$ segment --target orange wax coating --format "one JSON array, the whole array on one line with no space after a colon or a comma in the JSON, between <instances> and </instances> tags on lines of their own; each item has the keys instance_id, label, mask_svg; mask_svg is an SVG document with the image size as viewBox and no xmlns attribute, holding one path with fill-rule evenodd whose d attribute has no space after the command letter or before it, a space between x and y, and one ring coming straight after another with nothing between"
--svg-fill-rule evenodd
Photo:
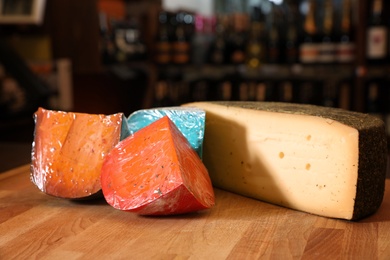
<instances>
[{"instance_id":1,"label":"orange wax coating","mask_svg":"<svg viewBox=\"0 0 390 260\"><path fill-rule=\"evenodd\" d=\"M40 108L34 113L35 124L34 143L33 141L31 176L32 181L39 189L47 194L58 197L74 199L79 198L85 198L98 193L101 189L100 177L103 160L107 153L119 142L123 117L122 113L110 115L101 115L56 111Z\"/></svg>"},{"instance_id":2,"label":"orange wax coating","mask_svg":"<svg viewBox=\"0 0 390 260\"><path fill-rule=\"evenodd\" d=\"M143 215L164 215L185 213L210 208L215 204L214 193L207 170L196 152L191 146L188 141L169 118L165 116L140 130L122 141L106 156L102 169L101 180L103 193L107 202L115 208L127 211L131 211Z\"/></svg>"}]
</instances>

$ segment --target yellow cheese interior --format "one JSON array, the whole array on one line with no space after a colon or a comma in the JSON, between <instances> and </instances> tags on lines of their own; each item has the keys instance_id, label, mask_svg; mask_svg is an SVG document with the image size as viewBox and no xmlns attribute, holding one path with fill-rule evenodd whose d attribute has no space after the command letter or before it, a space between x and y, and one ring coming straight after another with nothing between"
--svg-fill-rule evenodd
<instances>
[{"instance_id":1,"label":"yellow cheese interior","mask_svg":"<svg viewBox=\"0 0 390 260\"><path fill-rule=\"evenodd\" d=\"M214 186L243 195L291 208L319 215L337 218L352 219L354 204L358 174L358 161L359 157L358 142L358 130L330 119L306 115L271 112L219 105L208 103L193 103L189 106L196 106L206 110L206 127L204 143L204 162L209 171Z\"/></svg>"}]
</instances>

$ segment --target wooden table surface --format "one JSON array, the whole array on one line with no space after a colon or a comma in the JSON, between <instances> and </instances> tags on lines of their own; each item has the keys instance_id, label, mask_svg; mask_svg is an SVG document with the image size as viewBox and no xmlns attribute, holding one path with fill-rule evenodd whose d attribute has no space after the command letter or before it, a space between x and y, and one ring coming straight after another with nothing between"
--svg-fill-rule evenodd
<instances>
[{"instance_id":1,"label":"wooden table surface","mask_svg":"<svg viewBox=\"0 0 390 260\"><path fill-rule=\"evenodd\" d=\"M352 222L321 217L283 208L216 189L216 206L210 210L186 215L170 217L144 217L114 209L105 203L104 199L86 202L77 202L51 197L42 193L29 181L29 166L27 165L0 174L0 259L181 259L351 259L390 259L390 191L387 190L382 206L376 214L358 222Z\"/></svg>"}]
</instances>

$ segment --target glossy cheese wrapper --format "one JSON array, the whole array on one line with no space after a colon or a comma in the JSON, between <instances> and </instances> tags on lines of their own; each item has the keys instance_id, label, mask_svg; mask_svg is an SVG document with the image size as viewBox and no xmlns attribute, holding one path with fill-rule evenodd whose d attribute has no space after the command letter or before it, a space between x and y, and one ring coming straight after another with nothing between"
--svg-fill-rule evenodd
<instances>
[{"instance_id":1,"label":"glossy cheese wrapper","mask_svg":"<svg viewBox=\"0 0 390 260\"><path fill-rule=\"evenodd\" d=\"M179 107L175 106L173 107L166 107L146 109L136 111L130 115L127 119L128 126L131 133L132 134L155 121L167 115L171 120L187 139L191 145L202 159L202 148L204 136L205 118L205 111L198 108L184 107Z\"/></svg>"},{"instance_id":2,"label":"glossy cheese wrapper","mask_svg":"<svg viewBox=\"0 0 390 260\"><path fill-rule=\"evenodd\" d=\"M387 139L383 121L370 115L340 109L308 105L271 102L196 102L185 105L201 108L206 111L206 121L203 160L208 170L214 186L243 195L286 207L326 217L354 220L358 220L372 214L380 207L384 195L387 161Z\"/></svg>"},{"instance_id":3,"label":"glossy cheese wrapper","mask_svg":"<svg viewBox=\"0 0 390 260\"><path fill-rule=\"evenodd\" d=\"M143 215L169 215L186 213L211 208L215 202L214 194L208 172L198 155L177 127L168 117L164 117L141 129L121 142L106 156L102 169L101 179L103 195L108 203L116 209L133 212Z\"/></svg>"},{"instance_id":4,"label":"glossy cheese wrapper","mask_svg":"<svg viewBox=\"0 0 390 260\"><path fill-rule=\"evenodd\" d=\"M100 175L104 157L120 140L126 137L130 134L128 130L124 115L120 113L109 115L90 114L56 111L39 108L34 115L35 125L35 130L32 151L31 180L43 193L57 197L72 199L76 199L89 198L101 193Z\"/></svg>"}]
</instances>

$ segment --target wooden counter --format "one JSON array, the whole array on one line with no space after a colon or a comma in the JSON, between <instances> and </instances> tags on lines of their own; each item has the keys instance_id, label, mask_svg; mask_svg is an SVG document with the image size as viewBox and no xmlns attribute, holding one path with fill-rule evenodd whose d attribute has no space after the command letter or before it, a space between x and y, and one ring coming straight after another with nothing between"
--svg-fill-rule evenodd
<instances>
[{"instance_id":1,"label":"wooden counter","mask_svg":"<svg viewBox=\"0 0 390 260\"><path fill-rule=\"evenodd\" d=\"M216 206L210 210L187 215L171 217L143 217L130 213L117 210L105 203L104 199L88 202L75 202L51 197L40 192L29 180L29 166L25 165L0 175L0 259L172 259L315 259L390 259L390 191L387 190L383 204L377 213L359 222L353 222L324 218L275 206L216 189Z\"/></svg>"}]
</instances>

